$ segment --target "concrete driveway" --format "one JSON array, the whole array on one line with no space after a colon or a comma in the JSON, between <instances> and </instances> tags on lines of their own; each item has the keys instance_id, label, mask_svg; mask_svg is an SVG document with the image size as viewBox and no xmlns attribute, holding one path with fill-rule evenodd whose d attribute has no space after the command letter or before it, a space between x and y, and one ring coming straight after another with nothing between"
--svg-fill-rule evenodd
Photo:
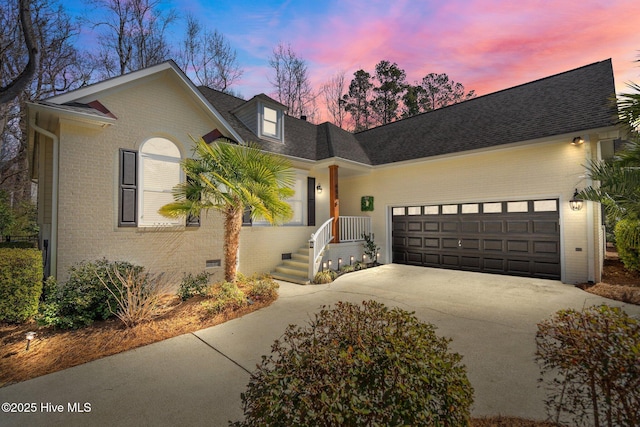
<instances>
[{"instance_id":1,"label":"concrete driveway","mask_svg":"<svg viewBox=\"0 0 640 427\"><path fill-rule=\"evenodd\" d=\"M563 308L577 308L603 303L621 306L630 314L640 315L640 308L593 296L572 286L553 281L395 265L385 266L348 274L327 285L301 286L281 282L280 297L272 306L224 324L0 389L0 403L28 403L35 413L0 413L0 425L59 426L105 425L144 426L194 425L223 426L242 417L240 394L244 390L251 372L289 324L305 324L321 306L341 301L359 302L370 299L415 312L420 319L435 324L440 335L452 338L451 348L461 354L475 392L474 416L507 415L544 420L544 392L537 388L538 369L534 361L536 324Z\"/></svg>"}]
</instances>

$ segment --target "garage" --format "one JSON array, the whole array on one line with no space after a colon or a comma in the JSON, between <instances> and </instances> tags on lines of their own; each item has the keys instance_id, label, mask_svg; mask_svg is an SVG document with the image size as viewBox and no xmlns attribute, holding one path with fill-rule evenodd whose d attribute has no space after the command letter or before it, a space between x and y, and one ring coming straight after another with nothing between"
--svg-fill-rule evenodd
<instances>
[{"instance_id":1,"label":"garage","mask_svg":"<svg viewBox=\"0 0 640 427\"><path fill-rule=\"evenodd\" d=\"M561 275L559 213L557 199L488 202L453 204L401 206L392 208L392 250L394 263L432 267L552 279L559 280Z\"/></svg>"}]
</instances>

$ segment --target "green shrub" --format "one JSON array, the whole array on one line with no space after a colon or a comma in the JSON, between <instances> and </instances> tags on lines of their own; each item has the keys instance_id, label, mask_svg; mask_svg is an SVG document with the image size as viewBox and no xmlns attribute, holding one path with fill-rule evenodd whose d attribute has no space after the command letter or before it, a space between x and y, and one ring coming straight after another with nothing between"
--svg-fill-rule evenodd
<instances>
[{"instance_id":1,"label":"green shrub","mask_svg":"<svg viewBox=\"0 0 640 427\"><path fill-rule=\"evenodd\" d=\"M118 307L118 302L115 296L122 291L122 284L114 280L113 273L114 269L124 276L128 271L132 271L137 275L143 276L144 268L122 261L113 262L104 259L94 262L85 261L71 267L69 279L57 293L56 299L47 301L41 306L40 313L38 320L40 324L64 328L77 328L91 324L96 320L105 320L114 314L110 307ZM109 290L103 283L108 284Z\"/></svg>"},{"instance_id":2,"label":"green shrub","mask_svg":"<svg viewBox=\"0 0 640 427\"><path fill-rule=\"evenodd\" d=\"M355 267L356 266L347 264L348 265L344 265L340 268L340 272L343 273L347 273L355 271Z\"/></svg>"},{"instance_id":3,"label":"green shrub","mask_svg":"<svg viewBox=\"0 0 640 427\"><path fill-rule=\"evenodd\" d=\"M279 284L268 275L263 275L261 276L255 276L246 284L247 288L245 292L246 296L255 301L276 299L278 292Z\"/></svg>"},{"instance_id":4,"label":"green shrub","mask_svg":"<svg viewBox=\"0 0 640 427\"><path fill-rule=\"evenodd\" d=\"M18 249L0 248L0 321L15 322L23 322L37 314L39 301L42 291L43 264L41 252L36 249Z\"/></svg>"},{"instance_id":5,"label":"green shrub","mask_svg":"<svg viewBox=\"0 0 640 427\"><path fill-rule=\"evenodd\" d=\"M206 272L203 272L195 276L190 273L184 275L184 276L178 290L177 295L184 301L194 296L207 296L209 291L209 280L210 274Z\"/></svg>"},{"instance_id":6,"label":"green shrub","mask_svg":"<svg viewBox=\"0 0 640 427\"><path fill-rule=\"evenodd\" d=\"M60 320L60 309L59 305L60 295L60 290L55 277L51 276L43 282L43 287L37 314L36 319L37 323L42 326L52 326L63 327L59 324Z\"/></svg>"},{"instance_id":7,"label":"green shrub","mask_svg":"<svg viewBox=\"0 0 640 427\"><path fill-rule=\"evenodd\" d=\"M448 351L449 339L437 337L432 325L421 322L411 313L395 308L390 310L380 303L369 301L361 305L339 302L333 309L323 308L306 327L289 325L282 338L273 344L271 355L263 357L257 371L252 374L246 392L241 395L245 417L244 421L234 423L235 426L344 425L352 426L423 425L461 426L468 425L473 392L459 355Z\"/></svg>"},{"instance_id":8,"label":"green shrub","mask_svg":"<svg viewBox=\"0 0 640 427\"><path fill-rule=\"evenodd\" d=\"M220 314L228 309L235 310L246 304L246 297L243 291L239 289L235 282L224 282L217 291L214 292L210 300L204 301L203 300L202 305L210 315Z\"/></svg>"},{"instance_id":9,"label":"green shrub","mask_svg":"<svg viewBox=\"0 0 640 427\"><path fill-rule=\"evenodd\" d=\"M616 223L614 234L615 233L616 246L620 259L628 270L636 271L640 270L640 220L630 219L622 219Z\"/></svg>"},{"instance_id":10,"label":"green shrub","mask_svg":"<svg viewBox=\"0 0 640 427\"><path fill-rule=\"evenodd\" d=\"M580 312L573 310L561 310L550 319L539 324L536 339L537 348L536 359L541 369L540 381L546 383L547 395L546 405L549 415L558 423L580 426L640 426L640 338L640 322L618 308L602 305L588 308Z\"/></svg>"},{"instance_id":11,"label":"green shrub","mask_svg":"<svg viewBox=\"0 0 640 427\"><path fill-rule=\"evenodd\" d=\"M380 247L374 242L373 237L373 233L367 234L363 232L362 236L365 241L363 247L363 251L370 261L372 263L377 264L377 257Z\"/></svg>"}]
</instances>

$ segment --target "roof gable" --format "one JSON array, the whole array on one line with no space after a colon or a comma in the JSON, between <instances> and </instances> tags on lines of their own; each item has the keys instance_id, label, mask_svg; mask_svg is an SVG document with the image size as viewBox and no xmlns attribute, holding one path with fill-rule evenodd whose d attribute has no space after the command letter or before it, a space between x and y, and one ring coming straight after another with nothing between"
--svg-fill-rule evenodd
<instances>
[{"instance_id":1,"label":"roof gable","mask_svg":"<svg viewBox=\"0 0 640 427\"><path fill-rule=\"evenodd\" d=\"M202 94L191 81L173 61L170 60L159 64L124 75L115 77L81 88L59 95L49 98L45 101L50 105L70 105L85 104L92 105L102 94L124 89L139 82L157 78L168 73L174 78L178 80L189 96L196 101L206 113L218 120L224 126L226 133L231 135L234 140L242 141L241 137L236 131L234 127L227 123L223 116L216 110Z\"/></svg>"}]
</instances>

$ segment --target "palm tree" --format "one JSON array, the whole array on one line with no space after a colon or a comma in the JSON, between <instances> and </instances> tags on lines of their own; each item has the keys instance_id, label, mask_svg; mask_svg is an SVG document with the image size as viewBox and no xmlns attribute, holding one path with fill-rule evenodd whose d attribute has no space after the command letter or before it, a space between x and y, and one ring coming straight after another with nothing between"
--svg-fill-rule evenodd
<instances>
[{"instance_id":1,"label":"palm tree","mask_svg":"<svg viewBox=\"0 0 640 427\"><path fill-rule=\"evenodd\" d=\"M235 281L240 234L243 214L247 208L251 209L251 218L262 218L273 224L281 223L291 218L293 213L292 207L284 200L294 195L292 187L295 181L295 175L289 161L284 158L262 151L253 145L243 146L220 140L208 145L203 139L195 141L194 158L185 159L182 163L182 167L187 177L186 181L174 188L174 202L162 207L158 212L166 217L197 216L211 208L224 214L224 231L225 281Z\"/></svg>"},{"instance_id":2,"label":"palm tree","mask_svg":"<svg viewBox=\"0 0 640 427\"><path fill-rule=\"evenodd\" d=\"M624 150L611 160L590 162L587 167L590 178L599 182L599 186L591 186L584 189L581 193L582 198L602 203L611 219L621 218L640 219L640 139L638 133L640 125L640 85L632 83L627 85L636 92L619 94L618 108L621 126L626 129L629 135L629 140Z\"/></svg>"}]
</instances>

